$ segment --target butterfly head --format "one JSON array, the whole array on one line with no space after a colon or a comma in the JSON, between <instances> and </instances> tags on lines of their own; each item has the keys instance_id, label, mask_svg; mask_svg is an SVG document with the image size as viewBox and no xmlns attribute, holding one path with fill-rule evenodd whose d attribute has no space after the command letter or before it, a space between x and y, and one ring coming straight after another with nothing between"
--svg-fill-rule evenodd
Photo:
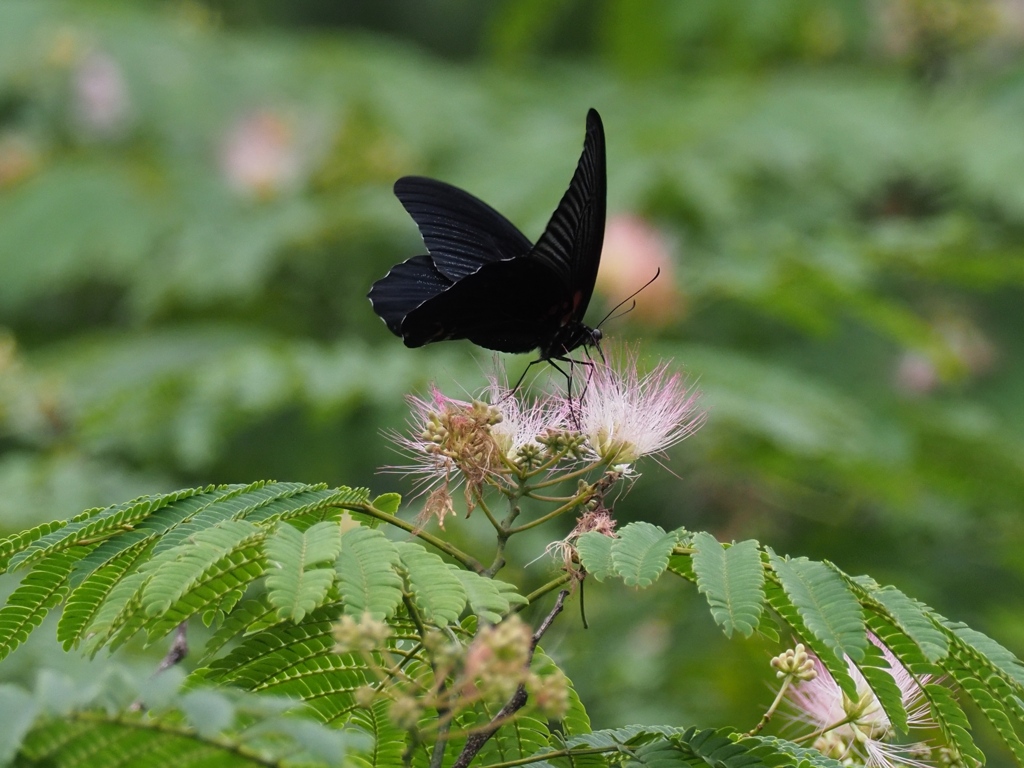
<instances>
[{"instance_id":1,"label":"butterfly head","mask_svg":"<svg viewBox=\"0 0 1024 768\"><path fill-rule=\"evenodd\" d=\"M540 348L541 359L562 359L580 347L588 348L593 347L597 349L600 355L600 342L604 336L600 328L592 328L581 322L577 321L564 325L556 336L546 345Z\"/></svg>"}]
</instances>

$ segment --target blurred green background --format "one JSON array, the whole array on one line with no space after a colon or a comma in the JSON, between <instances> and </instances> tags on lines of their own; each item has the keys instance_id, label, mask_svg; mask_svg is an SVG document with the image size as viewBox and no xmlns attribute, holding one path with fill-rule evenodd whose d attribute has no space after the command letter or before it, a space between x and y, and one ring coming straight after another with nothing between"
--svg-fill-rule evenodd
<instances>
[{"instance_id":1,"label":"blurred green background","mask_svg":"<svg viewBox=\"0 0 1024 768\"><path fill-rule=\"evenodd\" d=\"M390 191L397 176L422 173L462 186L500 209L530 237L537 237L572 175L590 106L602 112L608 137L610 218L594 319L661 267L663 276L605 333L684 366L698 380L712 414L702 431L670 453L667 472L652 461L616 506L618 517L711 531L723 539L756 537L782 553L831 559L848 572L872 574L1024 652L1024 8L1022 0L725 0L702 2L663 0L321 0L95 1L0 0L0 527L5 532L145 493L199 484L276 478L409 491L406 479L376 469L400 461L381 433L405 425L404 395L435 380L454 394L481 386L491 356L463 342L407 351L373 314L364 294L391 265L423 250L415 227ZM691 588L667 582L639 595L596 584L586 591L590 631L569 617L547 639L602 727L637 721L751 726L770 699L766 644L722 639ZM515 547L512 577L539 584L552 567L535 559L565 523ZM485 542L485 520L450 523L454 536ZM508 360L515 375L529 359Z\"/></svg>"}]
</instances>

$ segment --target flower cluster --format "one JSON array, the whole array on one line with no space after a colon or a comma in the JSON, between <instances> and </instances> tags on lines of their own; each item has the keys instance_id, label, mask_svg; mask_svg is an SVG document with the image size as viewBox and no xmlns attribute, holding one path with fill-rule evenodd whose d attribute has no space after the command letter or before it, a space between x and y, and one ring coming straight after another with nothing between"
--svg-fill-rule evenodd
<instances>
[{"instance_id":1,"label":"flower cluster","mask_svg":"<svg viewBox=\"0 0 1024 768\"><path fill-rule=\"evenodd\" d=\"M892 768L896 766L925 766L919 758L931 754L930 746L924 743L900 744L895 742L897 734L886 712L856 665L847 659L849 673L856 684L857 696L852 698L844 692L819 659L798 646L791 657L772 659L779 675L790 674L800 682L787 690L788 699L795 708L797 720L813 728L814 747L827 756L841 761L846 765L868 768ZM922 687L929 678L915 678L878 639L872 636L871 640L880 648L888 663L894 681L900 692L910 730L935 727L930 718Z\"/></svg>"},{"instance_id":2,"label":"flower cluster","mask_svg":"<svg viewBox=\"0 0 1024 768\"><path fill-rule=\"evenodd\" d=\"M583 393L578 399L565 395L528 396L508 386L504 376L494 376L479 400L468 401L450 398L433 387L426 397L411 397L411 427L409 435L396 435L392 438L413 461L397 470L420 477L420 483L431 489L425 505L425 516L442 520L453 510L451 488L464 483L468 508L473 509L487 485L506 489L520 487L535 477L563 470L577 478L588 471L613 472L617 478L630 473L634 464L644 456L660 454L694 432L703 422L705 413L697 407L699 393L687 387L684 377L662 363L646 374L639 372L636 354L625 353L617 362L594 361L586 366ZM599 494L591 488L585 501Z\"/></svg>"},{"instance_id":3,"label":"flower cluster","mask_svg":"<svg viewBox=\"0 0 1024 768\"><path fill-rule=\"evenodd\" d=\"M358 621L346 616L334 624L335 651L341 653L360 653L378 679L377 683L364 686L352 692L359 706L368 707L381 698L389 699L389 717L398 727L410 729L418 727L427 709L446 712L449 718L482 702L501 708L523 686L534 711L555 719L563 717L569 705L569 683L564 674L558 669L542 675L530 669L533 641L531 628L517 616L513 615L495 625L483 625L468 643L459 642L453 635L431 630L422 639L423 651L432 671L429 678L408 677L395 671L402 665L386 668L379 663L387 656L386 642L390 636L387 625L365 616Z\"/></svg>"}]
</instances>

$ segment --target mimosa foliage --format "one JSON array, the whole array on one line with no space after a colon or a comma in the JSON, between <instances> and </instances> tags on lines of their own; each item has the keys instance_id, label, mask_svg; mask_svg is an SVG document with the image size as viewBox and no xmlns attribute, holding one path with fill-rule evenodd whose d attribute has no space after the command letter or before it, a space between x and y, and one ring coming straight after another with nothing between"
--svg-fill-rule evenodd
<instances>
[{"instance_id":1,"label":"mimosa foliage","mask_svg":"<svg viewBox=\"0 0 1024 768\"><path fill-rule=\"evenodd\" d=\"M513 587L428 550L391 511L398 500L383 497L377 507L366 490L270 482L187 490L88 511L69 521L44 525L0 541L4 570L25 574L0 611L0 653L5 658L27 638L49 611L64 603L56 634L66 649L114 650L139 633L151 644L194 617L215 629L184 691L169 690L170 682L145 687L145 708L128 706L140 697L139 687L123 683L119 698L100 689L75 693L67 682L41 684L33 695L13 686L0 689L0 713L10 725L0 745L7 756L28 763L109 765L178 765L185 758L219 766L335 763L343 758L361 765L429 765L436 757L430 742L409 743L408 731L395 725L386 700L366 701L359 692L377 684L385 653L401 659L402 675L425 692L436 684L423 633L432 628L466 644L480 622L493 623L529 604ZM946 619L896 589L849 576L830 563L783 557L751 541L723 545L707 533L668 532L648 523L631 523L614 539L592 532L579 538L581 566L605 581L616 576L632 587L648 586L668 571L696 584L726 636L776 635L769 614L816 654L848 696L859 695L850 662L870 686L895 729L906 732L908 716L888 660L868 634L884 645L922 685L932 715L952 748L969 764L984 762L956 693L973 702L1023 765L1024 665L1006 649L979 632ZM592 732L584 705L570 686L566 713L556 724L526 708L497 729L474 759L481 765L527 760L542 765L709 765L726 767L839 765L818 752L775 737L741 736L726 729L636 728ZM345 614L387 621L392 635L372 655L336 650L333 625ZM499 709L483 699L453 715L443 765L453 764L468 734L487 726ZM558 671L555 661L538 650L531 667L542 676ZM373 738L349 743L337 729L351 727ZM282 719L281 701L301 702L302 710ZM384 534L394 526L404 529L396 541Z\"/></svg>"}]
</instances>

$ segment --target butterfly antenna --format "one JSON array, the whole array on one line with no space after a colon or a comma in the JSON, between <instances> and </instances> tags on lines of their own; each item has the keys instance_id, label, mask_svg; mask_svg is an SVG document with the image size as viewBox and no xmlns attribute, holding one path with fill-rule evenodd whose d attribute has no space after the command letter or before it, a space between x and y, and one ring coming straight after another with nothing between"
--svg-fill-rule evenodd
<instances>
[{"instance_id":1,"label":"butterfly antenna","mask_svg":"<svg viewBox=\"0 0 1024 768\"><path fill-rule=\"evenodd\" d=\"M641 292L653 283L660 275L661 270L660 266L653 277L629 296L624 299L611 309L605 317L595 326L599 328L614 315L616 311L626 303L635 298ZM626 314L635 307L635 300L633 306L628 310L621 314Z\"/></svg>"},{"instance_id":2,"label":"butterfly antenna","mask_svg":"<svg viewBox=\"0 0 1024 768\"><path fill-rule=\"evenodd\" d=\"M632 312L635 308L637 303L635 299L632 300L629 308L612 316L606 319L611 320L616 319Z\"/></svg>"}]
</instances>

